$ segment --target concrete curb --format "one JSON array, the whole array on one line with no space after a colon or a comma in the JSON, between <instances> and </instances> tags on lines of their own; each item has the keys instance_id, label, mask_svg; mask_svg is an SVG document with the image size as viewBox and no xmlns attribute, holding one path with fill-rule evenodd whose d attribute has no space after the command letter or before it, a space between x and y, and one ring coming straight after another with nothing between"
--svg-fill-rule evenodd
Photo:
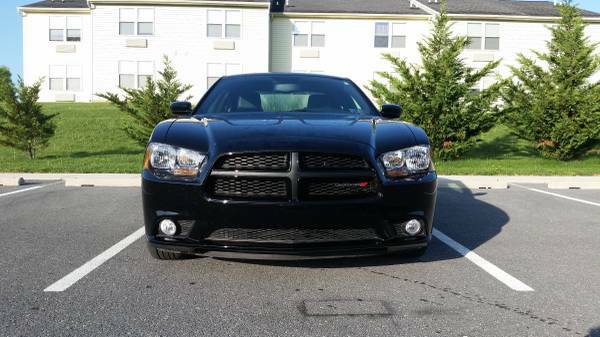
<instances>
[{"instance_id":1,"label":"concrete curb","mask_svg":"<svg viewBox=\"0 0 600 337\"><path fill-rule=\"evenodd\" d=\"M112 187L139 187L141 184L141 179L140 174L62 174L32 173L12 173L8 174L0 174L0 185L9 186L18 186L21 178L26 182L46 180L44 181L54 181L61 180L65 182L65 186L74 186L78 187L85 186Z\"/></svg>"},{"instance_id":2,"label":"concrete curb","mask_svg":"<svg viewBox=\"0 0 600 337\"><path fill-rule=\"evenodd\" d=\"M566 176L439 176L439 186L443 188L493 189L505 189L509 187L511 183L526 184L536 184L547 185L549 189L600 189L600 176L578 176L574 177ZM9 186L18 186L21 179L27 182L43 180L52 180L56 181L61 180L65 182L65 186L74 186L78 187L85 186L112 187L139 187L141 183L141 179L139 174L75 174L67 173L63 174L33 173L0 173L0 185Z\"/></svg>"}]
</instances>

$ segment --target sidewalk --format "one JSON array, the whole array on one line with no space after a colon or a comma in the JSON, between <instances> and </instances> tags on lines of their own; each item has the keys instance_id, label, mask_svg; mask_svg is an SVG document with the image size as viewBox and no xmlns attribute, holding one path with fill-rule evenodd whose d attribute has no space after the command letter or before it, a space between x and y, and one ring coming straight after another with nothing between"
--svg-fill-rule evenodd
<instances>
[{"instance_id":1,"label":"sidewalk","mask_svg":"<svg viewBox=\"0 0 600 337\"><path fill-rule=\"evenodd\" d=\"M491 189L507 189L510 183L531 184L542 184L547 185L549 189L600 189L600 176L588 176L584 177L580 176L440 176L439 183L439 187L448 188ZM139 187L141 182L141 178L139 174L88 174L54 173L50 174L44 173L0 173L0 185L9 186L15 186L34 181L55 181L60 180L64 181L66 186L74 186L135 187Z\"/></svg>"}]
</instances>

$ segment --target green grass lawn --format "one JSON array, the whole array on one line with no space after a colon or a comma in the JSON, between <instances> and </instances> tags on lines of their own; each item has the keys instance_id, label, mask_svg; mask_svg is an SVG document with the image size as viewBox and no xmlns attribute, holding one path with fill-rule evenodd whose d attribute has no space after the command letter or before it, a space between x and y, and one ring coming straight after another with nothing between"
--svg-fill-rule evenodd
<instances>
[{"instance_id":1,"label":"green grass lawn","mask_svg":"<svg viewBox=\"0 0 600 337\"><path fill-rule=\"evenodd\" d=\"M126 116L108 104L100 103L86 104L60 103L44 104L47 113L60 113L56 118L57 128L55 137L51 141L49 147L42 151L37 159L31 160L23 153L0 146L0 172L32 172L109 173L136 173L140 171L143 158L143 148L128 138L122 129ZM466 155L465 159L440 162L436 162L438 173L448 175L600 175L600 147L582 159L566 162L541 158L530 143L519 139L510 133L509 129L503 126L498 126L483 136L477 146Z\"/></svg>"},{"instance_id":2,"label":"green grass lawn","mask_svg":"<svg viewBox=\"0 0 600 337\"><path fill-rule=\"evenodd\" d=\"M38 158L31 160L23 153L4 147L0 147L0 172L65 172L84 173L107 172L113 173L136 172L140 171L143 159L143 148L128 138L121 127L128 117L108 104L100 103L53 103L44 105L45 113L60 113L55 119L57 125L56 134L51 140L48 147L39 153Z\"/></svg>"},{"instance_id":3,"label":"green grass lawn","mask_svg":"<svg viewBox=\"0 0 600 337\"><path fill-rule=\"evenodd\" d=\"M440 174L449 175L570 175L600 175L600 147L598 147L582 158L565 162L541 157L530 142L520 139L513 135L507 127L499 125L482 136L476 147L466 154L464 159L440 162L436 162L436 167Z\"/></svg>"}]
</instances>

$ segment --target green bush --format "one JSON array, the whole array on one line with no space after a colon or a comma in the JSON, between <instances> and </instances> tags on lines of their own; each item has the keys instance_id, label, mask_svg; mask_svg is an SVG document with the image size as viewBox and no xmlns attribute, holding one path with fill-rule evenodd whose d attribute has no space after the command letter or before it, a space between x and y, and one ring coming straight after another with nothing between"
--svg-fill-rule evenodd
<instances>
[{"instance_id":1,"label":"green bush","mask_svg":"<svg viewBox=\"0 0 600 337\"><path fill-rule=\"evenodd\" d=\"M30 86L26 86L20 77L16 85L12 82L10 71L5 67L0 67L0 144L22 151L26 152L30 159L34 159L38 151L47 146L49 141L54 134L56 127L52 120L56 115L47 115L43 113L42 105L38 103L40 89L42 84L42 79Z\"/></svg>"},{"instance_id":2,"label":"green bush","mask_svg":"<svg viewBox=\"0 0 600 337\"><path fill-rule=\"evenodd\" d=\"M380 104L387 103L403 104L405 113L402 118L423 128L429 136L434 157L446 159L458 157L470 148L481 134L494 126L498 118L498 110L495 104L499 97L499 84L495 84L482 91L473 91L472 88L477 86L484 77L489 76L498 65L499 61L489 63L480 70L475 70L465 65L461 55L469 43L469 38L451 35L451 26L446 9L446 1L442 1L442 10L433 22L433 28L431 34L424 43L419 42L418 47L421 57L421 65L410 65L403 59L387 54L383 56L392 63L395 73L385 72L378 73L385 80L382 82L372 81L367 88Z\"/></svg>"},{"instance_id":3,"label":"green bush","mask_svg":"<svg viewBox=\"0 0 600 337\"><path fill-rule=\"evenodd\" d=\"M148 79L145 87L138 89L122 89L125 94L123 99L119 94L113 93L101 93L96 95L107 100L123 112L127 113L131 117L131 121L126 124L124 129L128 136L141 145L145 146L154 128L159 122L173 117L170 108L171 103L177 100L187 91L191 89L192 85L185 85L177 80L177 72L172 66L168 58L164 57L164 70L158 73L160 76L158 80ZM189 100L190 96L185 99Z\"/></svg>"},{"instance_id":4,"label":"green bush","mask_svg":"<svg viewBox=\"0 0 600 337\"><path fill-rule=\"evenodd\" d=\"M592 147L600 134L600 87L598 83L590 83L588 79L600 69L600 58L595 53L596 44L590 43L584 33L585 25L578 10L569 2L559 6L561 18L557 25L549 28L553 38L547 43L548 51L544 53L536 51L532 52L540 62L522 55L518 56L519 67L511 67L513 77L502 91L504 106L505 123L510 126L519 137L529 140L535 143L539 151L546 157L567 160L582 154Z\"/></svg>"}]
</instances>

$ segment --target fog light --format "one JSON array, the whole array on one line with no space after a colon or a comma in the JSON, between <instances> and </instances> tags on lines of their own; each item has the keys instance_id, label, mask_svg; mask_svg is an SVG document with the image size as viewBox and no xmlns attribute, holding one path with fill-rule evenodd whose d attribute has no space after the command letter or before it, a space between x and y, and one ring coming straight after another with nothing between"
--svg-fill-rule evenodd
<instances>
[{"instance_id":1,"label":"fog light","mask_svg":"<svg viewBox=\"0 0 600 337\"><path fill-rule=\"evenodd\" d=\"M176 234L177 230L177 225L172 220L168 219L165 219L160 222L159 227L160 231L164 234L170 236L172 236Z\"/></svg>"},{"instance_id":2,"label":"fog light","mask_svg":"<svg viewBox=\"0 0 600 337\"><path fill-rule=\"evenodd\" d=\"M413 236L417 234L422 231L421 230L422 226L420 221L415 219L412 219L405 223L405 228L403 229L407 232L406 233L412 236Z\"/></svg>"}]
</instances>

